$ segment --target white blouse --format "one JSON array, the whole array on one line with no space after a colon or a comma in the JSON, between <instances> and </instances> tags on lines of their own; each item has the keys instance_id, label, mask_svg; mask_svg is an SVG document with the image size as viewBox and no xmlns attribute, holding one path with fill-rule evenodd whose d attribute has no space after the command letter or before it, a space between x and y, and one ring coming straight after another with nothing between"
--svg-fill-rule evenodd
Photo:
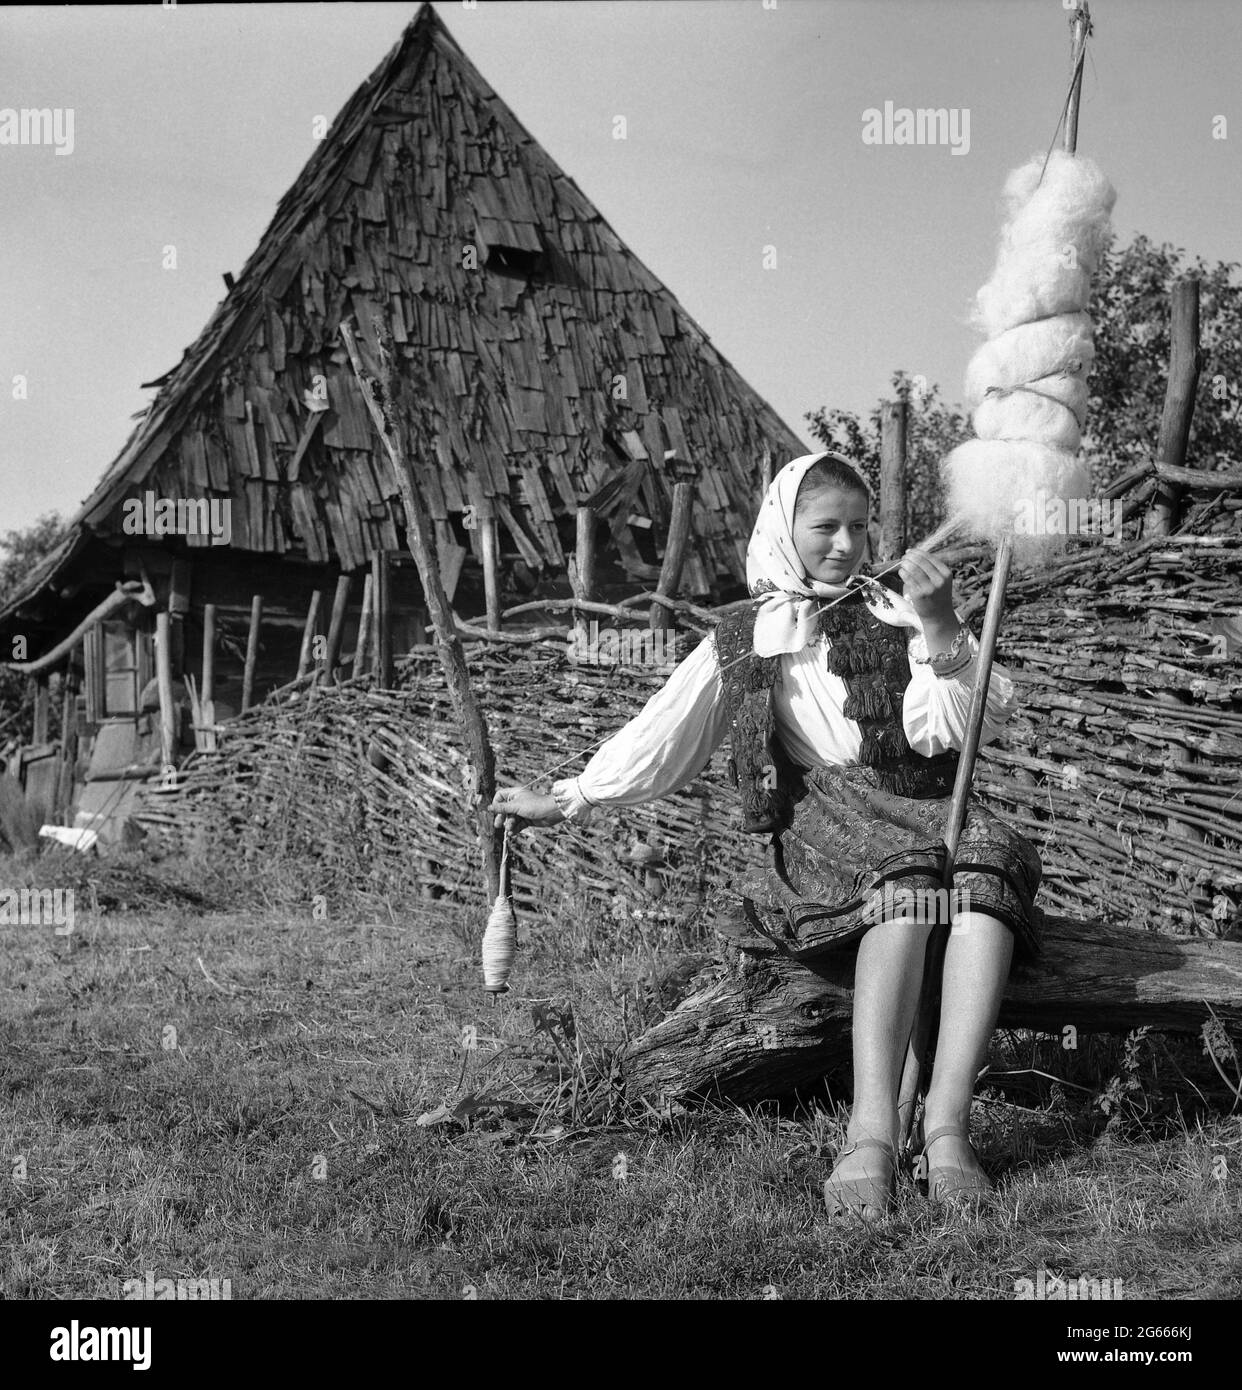
<instances>
[{"instance_id":1,"label":"white blouse","mask_svg":"<svg viewBox=\"0 0 1242 1390\"><path fill-rule=\"evenodd\" d=\"M551 791L566 819L588 823L593 806L632 806L660 799L690 784L705 768L730 729L712 633L707 636L648 701L640 713L602 744L579 776L554 782ZM830 640L822 635L799 652L782 654L773 698L777 734L792 760L805 768L857 764L862 742L860 725L841 713L849 692L844 679L827 671L826 653ZM940 677L923 661L928 653L921 626L908 632L911 679L903 700L903 727L912 749L929 757L961 746L977 667L978 640L970 634L971 662L949 676ZM993 663L980 744L992 741L1018 707L1013 678L1002 665Z\"/></svg>"}]
</instances>

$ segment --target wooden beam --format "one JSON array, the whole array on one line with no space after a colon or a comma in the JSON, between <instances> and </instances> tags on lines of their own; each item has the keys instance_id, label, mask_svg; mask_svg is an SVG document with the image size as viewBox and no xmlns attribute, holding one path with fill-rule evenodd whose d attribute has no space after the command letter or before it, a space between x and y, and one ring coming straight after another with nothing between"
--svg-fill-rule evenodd
<instances>
[{"instance_id":1,"label":"wooden beam","mask_svg":"<svg viewBox=\"0 0 1242 1390\"><path fill-rule=\"evenodd\" d=\"M88 614L70 634L44 655L30 662L4 662L0 664L21 673L33 675L50 670L71 653L89 630L129 603L136 601L147 607L155 606L157 598L149 582L145 580L121 584Z\"/></svg>"},{"instance_id":2,"label":"wooden beam","mask_svg":"<svg viewBox=\"0 0 1242 1390\"><path fill-rule=\"evenodd\" d=\"M791 959L770 939L753 936L743 927L741 935L722 941L721 955L730 970L724 979L706 974L671 1013L627 1046L622 1055L627 1095L716 1096L742 1104L792 1095L797 1089L818 1085L827 1072L848 1072L851 1061L853 956L807 944ZM1061 916L1045 918L1043 954L1036 965L1016 965L1006 986L997 1027L1032 1029L1058 1035L1070 1023L1082 1034L1121 1033L1140 1027L1196 1034L1209 1017L1205 1003L1211 1005L1227 1028L1242 1026L1242 943L1165 937L1154 933Z\"/></svg>"},{"instance_id":3,"label":"wooden beam","mask_svg":"<svg viewBox=\"0 0 1242 1390\"><path fill-rule=\"evenodd\" d=\"M252 702L255 671L257 660L263 605L262 596L255 594L252 599L248 638L244 669L240 711L244 712L250 708Z\"/></svg>"}]
</instances>

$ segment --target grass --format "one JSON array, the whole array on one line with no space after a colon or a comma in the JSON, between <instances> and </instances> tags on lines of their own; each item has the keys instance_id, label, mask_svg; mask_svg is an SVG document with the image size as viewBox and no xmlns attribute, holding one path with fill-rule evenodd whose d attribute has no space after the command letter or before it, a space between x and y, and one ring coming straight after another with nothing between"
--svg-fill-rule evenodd
<instances>
[{"instance_id":1,"label":"grass","mask_svg":"<svg viewBox=\"0 0 1242 1390\"><path fill-rule=\"evenodd\" d=\"M552 1054L552 1039L532 1028L532 1009L573 1010L579 1041L619 1040L654 1011L653 965L704 943L665 924L527 921L512 993L492 1008L481 991L476 942L481 923L439 905L335 907L320 921L309 904L200 911L173 903L106 912L80 903L71 937L37 926L0 928L3 1060L0 1064L0 1192L5 1230L0 1295L11 1298L112 1297L129 1278L229 1279L233 1298L616 1298L1013 1299L1016 1280L1049 1274L1123 1281L1126 1298L1226 1298L1242 1296L1242 1131L1225 1087L1191 1046L1092 1040L1071 1058L1052 1040L998 1034L996 1069L1021 1074L982 1092L975 1126L988 1167L1004 1180L995 1208L976 1217L937 1215L907 1183L894 1216L873 1230L830 1228L819 1195L846 1118L827 1091L802 1108L619 1113L606 1125L521 1105L531 1071ZM511 1104L434 1124L418 1120L488 1089ZM477 1048L463 1051L463 1027L476 1028Z\"/></svg>"}]
</instances>

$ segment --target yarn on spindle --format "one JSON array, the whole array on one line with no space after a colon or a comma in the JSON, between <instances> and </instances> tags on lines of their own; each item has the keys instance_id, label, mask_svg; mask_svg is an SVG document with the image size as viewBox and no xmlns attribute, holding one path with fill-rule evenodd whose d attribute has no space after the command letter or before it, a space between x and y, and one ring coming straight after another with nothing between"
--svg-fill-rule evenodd
<instances>
[{"instance_id":1,"label":"yarn on spindle","mask_svg":"<svg viewBox=\"0 0 1242 1390\"><path fill-rule=\"evenodd\" d=\"M499 891L489 916L482 938L480 952L484 978L484 988L494 994L507 992L509 975L516 952L516 920L510 896L508 862L511 827L507 821L504 832L500 868Z\"/></svg>"},{"instance_id":2,"label":"yarn on spindle","mask_svg":"<svg viewBox=\"0 0 1242 1390\"><path fill-rule=\"evenodd\" d=\"M511 903L503 892L497 897L488 919L481 943L481 957L485 989L494 994L508 991L508 978L516 952L516 920Z\"/></svg>"}]
</instances>

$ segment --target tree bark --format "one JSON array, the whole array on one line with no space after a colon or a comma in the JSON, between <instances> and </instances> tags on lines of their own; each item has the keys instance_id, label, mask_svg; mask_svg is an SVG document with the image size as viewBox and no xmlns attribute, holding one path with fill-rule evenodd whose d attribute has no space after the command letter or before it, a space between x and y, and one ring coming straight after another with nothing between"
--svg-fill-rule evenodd
<instances>
[{"instance_id":1,"label":"tree bark","mask_svg":"<svg viewBox=\"0 0 1242 1390\"><path fill-rule=\"evenodd\" d=\"M764 936L722 934L721 959L697 972L677 1008L626 1047L621 1058L628 1093L653 1097L718 1098L743 1103L779 1098L815 1084L827 1073L848 1070L851 1060L852 958L818 947L809 937L792 957ZM998 1025L1060 1034L1069 1025L1080 1034L1127 1031L1145 1025L1164 1031L1196 1032L1209 1017L1207 1001L1228 1029L1242 1025L1242 943L1169 937L1067 917L1045 918L1043 955L1037 964L1013 967Z\"/></svg>"},{"instance_id":2,"label":"tree bark","mask_svg":"<svg viewBox=\"0 0 1242 1390\"><path fill-rule=\"evenodd\" d=\"M494 900L500 889L498 839L489 807L495 793L495 761L485 721L474 692L451 605L441 580L435 536L406 445L397 410L397 381L391 337L385 324L377 318L374 325L380 349L382 379L366 369L348 323L338 326L366 404L391 463L401 493L406 525L406 540L417 565L425 599L436 633L438 650L449 691L469 749L473 778L468 793L476 823L489 900Z\"/></svg>"}]
</instances>

